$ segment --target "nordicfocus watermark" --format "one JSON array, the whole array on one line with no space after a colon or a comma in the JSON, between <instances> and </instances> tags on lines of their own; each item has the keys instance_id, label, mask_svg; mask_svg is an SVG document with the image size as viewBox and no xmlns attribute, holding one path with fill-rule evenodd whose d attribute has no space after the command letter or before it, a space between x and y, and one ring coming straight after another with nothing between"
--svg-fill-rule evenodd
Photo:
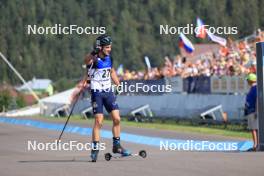
<instances>
[{"instance_id":1,"label":"nordicfocus watermark","mask_svg":"<svg viewBox=\"0 0 264 176\"><path fill-rule=\"evenodd\" d=\"M171 151L179 150L188 151L237 151L238 149L238 143L236 142L218 142L202 141L196 142L192 140L185 140L187 141L178 142L160 141L160 150Z\"/></svg>"},{"instance_id":2,"label":"nordicfocus watermark","mask_svg":"<svg viewBox=\"0 0 264 176\"><path fill-rule=\"evenodd\" d=\"M57 35L67 35L76 34L80 35L84 34L88 35L93 34L105 34L106 32L106 27L92 26L86 26L86 27L75 25L75 24L67 26L63 26L62 24L56 24L52 26L39 26L35 24L33 25L27 25L26 27L28 36L29 35L50 35L48 34Z\"/></svg>"},{"instance_id":3,"label":"nordicfocus watermark","mask_svg":"<svg viewBox=\"0 0 264 176\"><path fill-rule=\"evenodd\" d=\"M168 84L155 84L143 81L141 82L129 82L123 81L125 82L121 82L119 86L117 86L113 85L112 87L108 89L104 89L104 92L115 92L117 91L119 93L147 93L168 93L172 92L172 85ZM94 91L98 91L96 88Z\"/></svg>"},{"instance_id":4,"label":"nordicfocus watermark","mask_svg":"<svg viewBox=\"0 0 264 176\"><path fill-rule=\"evenodd\" d=\"M127 82L122 82L119 88L122 91L120 92L129 93L136 93L140 92L149 93L147 92L156 93L168 93L172 91L172 86L168 84L167 85L161 84L163 85L155 84L147 84L147 82L137 82L133 84L131 84Z\"/></svg>"},{"instance_id":5,"label":"nordicfocus watermark","mask_svg":"<svg viewBox=\"0 0 264 176\"><path fill-rule=\"evenodd\" d=\"M176 26L164 25L160 25L159 30L161 35L162 35L166 34L164 35L173 34L171 35L183 33L184 34L189 34L191 35L199 33L199 31L200 27L197 27L193 24L188 24L185 26ZM208 25L203 25L203 27L211 33L214 34L218 34L223 35L221 34L228 35L233 35L238 34L238 27L232 26L220 26L216 27Z\"/></svg>"},{"instance_id":6,"label":"nordicfocus watermark","mask_svg":"<svg viewBox=\"0 0 264 176\"><path fill-rule=\"evenodd\" d=\"M104 143L98 143L98 145L94 146L93 143L82 143L77 141L73 141L63 142L55 140L54 142L39 142L35 140L31 141L27 141L27 150L30 151L85 151L89 151L93 149L100 150L105 150L106 148L106 144Z\"/></svg>"}]
</instances>

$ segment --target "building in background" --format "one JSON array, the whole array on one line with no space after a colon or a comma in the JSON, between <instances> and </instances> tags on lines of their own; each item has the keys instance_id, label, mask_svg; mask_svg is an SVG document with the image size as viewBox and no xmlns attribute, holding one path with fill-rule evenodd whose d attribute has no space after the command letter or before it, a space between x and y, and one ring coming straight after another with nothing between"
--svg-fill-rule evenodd
<instances>
[{"instance_id":1,"label":"building in background","mask_svg":"<svg viewBox=\"0 0 264 176\"><path fill-rule=\"evenodd\" d=\"M19 92L29 93L27 86L28 85L36 94L41 96L44 95L49 95L47 96L53 95L54 90L52 85L52 81L48 79L38 79L34 78L30 81L29 81L25 84L16 88Z\"/></svg>"}]
</instances>

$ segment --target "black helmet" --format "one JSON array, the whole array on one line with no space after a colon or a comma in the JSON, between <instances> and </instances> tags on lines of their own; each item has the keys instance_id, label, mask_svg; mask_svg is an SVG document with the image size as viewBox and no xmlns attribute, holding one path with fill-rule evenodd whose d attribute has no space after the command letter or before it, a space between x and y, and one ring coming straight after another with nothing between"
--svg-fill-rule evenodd
<instances>
[{"instance_id":1,"label":"black helmet","mask_svg":"<svg viewBox=\"0 0 264 176\"><path fill-rule=\"evenodd\" d=\"M104 34L104 35L99 36L96 40L96 46L104 46L111 45L112 44L112 40L110 36Z\"/></svg>"}]
</instances>

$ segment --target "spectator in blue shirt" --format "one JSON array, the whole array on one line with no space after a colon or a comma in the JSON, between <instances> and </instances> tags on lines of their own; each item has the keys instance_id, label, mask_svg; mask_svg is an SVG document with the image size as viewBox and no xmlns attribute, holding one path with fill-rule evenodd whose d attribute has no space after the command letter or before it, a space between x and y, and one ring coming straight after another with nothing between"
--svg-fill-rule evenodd
<instances>
[{"instance_id":1,"label":"spectator in blue shirt","mask_svg":"<svg viewBox=\"0 0 264 176\"><path fill-rule=\"evenodd\" d=\"M251 130L253 141L253 148L249 149L249 151L256 151L258 144L258 128L257 109L257 82L256 84L257 79L256 75L252 73L250 73L246 78L247 81L250 87L250 89L248 93L247 92L245 107L245 116L247 117L248 121L248 129Z\"/></svg>"}]
</instances>

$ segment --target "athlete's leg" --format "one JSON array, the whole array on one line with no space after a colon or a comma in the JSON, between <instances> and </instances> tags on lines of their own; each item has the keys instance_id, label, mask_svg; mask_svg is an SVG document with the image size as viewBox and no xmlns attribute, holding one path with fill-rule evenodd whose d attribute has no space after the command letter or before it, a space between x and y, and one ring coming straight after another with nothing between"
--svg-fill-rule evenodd
<instances>
[{"instance_id":1,"label":"athlete's leg","mask_svg":"<svg viewBox=\"0 0 264 176\"><path fill-rule=\"evenodd\" d=\"M256 150L257 148L258 143L258 139L257 134L258 136L257 132L258 134L257 130L252 130L253 146L253 149Z\"/></svg>"},{"instance_id":2,"label":"athlete's leg","mask_svg":"<svg viewBox=\"0 0 264 176\"><path fill-rule=\"evenodd\" d=\"M100 130L102 126L104 116L103 118L103 114L99 113L97 114L95 114L95 118L92 134L92 140L94 141L98 141L99 143L100 139Z\"/></svg>"},{"instance_id":3,"label":"athlete's leg","mask_svg":"<svg viewBox=\"0 0 264 176\"><path fill-rule=\"evenodd\" d=\"M113 137L120 137L120 121L119 108L116 102L116 98L113 92L107 92L103 95L105 95L103 99L103 103L106 109L110 114L113 121L113 125L112 129Z\"/></svg>"},{"instance_id":4,"label":"athlete's leg","mask_svg":"<svg viewBox=\"0 0 264 176\"><path fill-rule=\"evenodd\" d=\"M111 117L113 121L113 125L112 129L113 137L120 137L120 128L121 130L120 123L120 117L119 110L115 109L117 110L113 110L111 113Z\"/></svg>"},{"instance_id":5,"label":"athlete's leg","mask_svg":"<svg viewBox=\"0 0 264 176\"><path fill-rule=\"evenodd\" d=\"M123 155L123 156L127 156L131 154L131 152L125 149L121 146L120 137L121 126L120 123L120 117L119 110L116 109L111 111L111 115L113 122L112 133L113 131L113 153L119 153Z\"/></svg>"},{"instance_id":6,"label":"athlete's leg","mask_svg":"<svg viewBox=\"0 0 264 176\"><path fill-rule=\"evenodd\" d=\"M102 126L103 118L103 114L99 113L101 114L97 113L99 114L95 114L95 118L92 134L92 142L93 140L92 145L91 156L92 162L96 162L99 151L100 132L100 130Z\"/></svg>"},{"instance_id":7,"label":"athlete's leg","mask_svg":"<svg viewBox=\"0 0 264 176\"><path fill-rule=\"evenodd\" d=\"M115 96L114 95L112 92L109 92L105 98L103 99L103 103L106 109L111 115L113 122L112 132L113 134L113 153L119 153L123 155L123 156L127 156L131 154L132 153L122 147L121 145L120 138L120 117L118 105L117 105Z\"/></svg>"},{"instance_id":8,"label":"athlete's leg","mask_svg":"<svg viewBox=\"0 0 264 176\"><path fill-rule=\"evenodd\" d=\"M99 141L100 139L100 128L102 127L103 117L103 96L101 92L93 92L92 90L91 97L92 102L91 102L93 109L93 111L95 118L92 134L92 140L95 141Z\"/></svg>"},{"instance_id":9,"label":"athlete's leg","mask_svg":"<svg viewBox=\"0 0 264 176\"><path fill-rule=\"evenodd\" d=\"M95 118L92 134L92 144L91 157L93 162L94 162L98 159L97 158L99 151L100 132L101 126L102 128L103 116L103 102L101 93L96 92L92 92L92 96L91 97L92 101L93 111Z\"/></svg>"}]
</instances>

